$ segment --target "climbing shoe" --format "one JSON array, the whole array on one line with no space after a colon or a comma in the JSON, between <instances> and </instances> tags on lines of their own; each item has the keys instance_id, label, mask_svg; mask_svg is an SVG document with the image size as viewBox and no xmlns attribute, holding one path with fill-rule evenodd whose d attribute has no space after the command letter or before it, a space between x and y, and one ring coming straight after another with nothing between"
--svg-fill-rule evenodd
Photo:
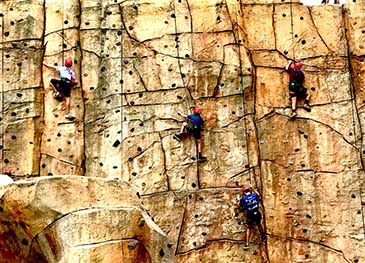
<instances>
[{"instance_id":1,"label":"climbing shoe","mask_svg":"<svg viewBox=\"0 0 365 263\"><path fill-rule=\"evenodd\" d=\"M174 139L178 141L182 140L181 139L181 136L178 134L174 134L173 136L173 140Z\"/></svg>"},{"instance_id":2,"label":"climbing shoe","mask_svg":"<svg viewBox=\"0 0 365 263\"><path fill-rule=\"evenodd\" d=\"M296 113L293 109L290 115L289 114L290 119L294 119L296 117Z\"/></svg>"},{"instance_id":3,"label":"climbing shoe","mask_svg":"<svg viewBox=\"0 0 365 263\"><path fill-rule=\"evenodd\" d=\"M311 110L311 108L306 102L303 106L304 109L308 112L312 111Z\"/></svg>"},{"instance_id":4,"label":"climbing shoe","mask_svg":"<svg viewBox=\"0 0 365 263\"><path fill-rule=\"evenodd\" d=\"M73 114L69 113L65 115L65 118L69 120L74 120L76 118Z\"/></svg>"},{"instance_id":5,"label":"climbing shoe","mask_svg":"<svg viewBox=\"0 0 365 263\"><path fill-rule=\"evenodd\" d=\"M249 248L249 244L248 243L244 245L243 248L244 250L248 250Z\"/></svg>"}]
</instances>

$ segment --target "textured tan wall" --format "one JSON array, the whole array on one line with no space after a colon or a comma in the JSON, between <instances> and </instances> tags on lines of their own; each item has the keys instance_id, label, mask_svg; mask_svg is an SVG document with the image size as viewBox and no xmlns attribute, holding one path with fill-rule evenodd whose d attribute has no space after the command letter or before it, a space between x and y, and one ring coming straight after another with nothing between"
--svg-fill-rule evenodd
<instances>
[{"instance_id":1,"label":"textured tan wall","mask_svg":"<svg viewBox=\"0 0 365 263\"><path fill-rule=\"evenodd\" d=\"M297 2L278 1L210 0L199 1L177 0L102 1L90 0L0 1L1 25L1 150L2 168L12 168L18 178L48 175L80 175L108 178L117 178L130 183L136 188L148 213L171 240L178 262L340 262L365 262L364 223L365 186L363 178L364 86L364 61L365 3L349 1L345 6L326 5L307 7ZM242 184L250 181L262 193L268 244L252 245L249 251L242 251L244 225L242 215L235 216L234 206ZM73 122L66 120L60 104L53 98L47 82L57 74L40 63L59 64L68 56L73 57L79 85L72 90L72 111L78 118ZM307 113L300 107L296 121L288 120L289 106L287 87L288 77L282 69L288 59L302 60L306 80L305 85L310 89L312 112ZM190 139L178 143L171 138L184 120L177 115L178 109L187 112L190 105L202 105L206 125L204 133L204 153L209 161L199 164L195 161L196 143ZM100 254L126 245L121 243L100 250Z\"/></svg>"}]
</instances>

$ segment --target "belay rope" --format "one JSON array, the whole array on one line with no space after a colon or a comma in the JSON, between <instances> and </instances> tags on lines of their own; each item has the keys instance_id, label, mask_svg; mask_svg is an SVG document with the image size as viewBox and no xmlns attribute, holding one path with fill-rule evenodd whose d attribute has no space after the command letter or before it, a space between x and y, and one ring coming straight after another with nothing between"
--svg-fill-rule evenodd
<instances>
[{"instance_id":1,"label":"belay rope","mask_svg":"<svg viewBox=\"0 0 365 263\"><path fill-rule=\"evenodd\" d=\"M295 62L295 54L294 39L294 29L293 14L292 0L291 0L289 4L290 4L290 9L291 25L291 33L293 54L293 58Z\"/></svg>"}]
</instances>

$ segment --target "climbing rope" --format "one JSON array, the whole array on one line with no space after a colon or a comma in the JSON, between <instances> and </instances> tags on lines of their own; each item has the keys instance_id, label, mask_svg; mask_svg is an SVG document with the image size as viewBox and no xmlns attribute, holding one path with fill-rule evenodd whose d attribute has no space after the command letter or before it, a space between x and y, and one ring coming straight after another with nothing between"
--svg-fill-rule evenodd
<instances>
[{"instance_id":1,"label":"climbing rope","mask_svg":"<svg viewBox=\"0 0 365 263\"><path fill-rule=\"evenodd\" d=\"M188 106L188 111L190 115L191 113L191 100L193 100L192 96L185 82L185 76L182 72L181 60L180 55L178 32L176 18L176 11L175 4L173 4L174 10L173 19L174 17L175 34L175 38L177 54L178 63L179 71L182 81L184 90L186 91L187 95L184 100L185 101L187 102Z\"/></svg>"},{"instance_id":2,"label":"climbing rope","mask_svg":"<svg viewBox=\"0 0 365 263\"><path fill-rule=\"evenodd\" d=\"M290 1L290 10L291 24L291 28L292 42L293 56L294 62L295 60L295 54L294 39L294 29L293 14L292 1Z\"/></svg>"},{"instance_id":3,"label":"climbing rope","mask_svg":"<svg viewBox=\"0 0 365 263\"><path fill-rule=\"evenodd\" d=\"M64 50L65 40L64 25L64 0L62 0L62 27L62 34L61 32L62 38L62 54L61 52L62 60L62 66L64 66Z\"/></svg>"},{"instance_id":4,"label":"climbing rope","mask_svg":"<svg viewBox=\"0 0 365 263\"><path fill-rule=\"evenodd\" d=\"M249 179L249 183L252 185L252 180L250 160L249 145L249 138L248 140L249 133L247 129L246 111L245 94L243 81L243 77L242 73L243 69L242 62L240 58L241 56L241 45L239 42L239 33L238 26L239 28L238 21L238 8L236 11L236 25L232 27L236 29L237 30L233 30L234 34L235 42L238 48L239 63L239 67L240 71L239 72L239 79L241 87L242 97L242 104L244 116L244 126L246 145L246 151L248 166Z\"/></svg>"},{"instance_id":5,"label":"climbing rope","mask_svg":"<svg viewBox=\"0 0 365 263\"><path fill-rule=\"evenodd\" d=\"M4 169L4 158L5 138L5 128L4 121L5 123L4 116L4 46L2 46L1 51L1 69L2 75L1 84L1 123L2 121L1 128L1 140L0 144L1 148L1 154L2 158L0 167L1 169L0 173L3 173ZM3 33L4 25L4 17L5 16L1 15L1 43L5 42L4 41L3 39L4 35Z\"/></svg>"}]
</instances>

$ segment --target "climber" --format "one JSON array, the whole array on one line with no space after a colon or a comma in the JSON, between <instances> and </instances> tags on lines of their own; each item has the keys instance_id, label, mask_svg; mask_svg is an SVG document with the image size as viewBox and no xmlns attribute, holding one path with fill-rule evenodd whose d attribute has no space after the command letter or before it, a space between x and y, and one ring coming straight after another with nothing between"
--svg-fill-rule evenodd
<instances>
[{"instance_id":1,"label":"climber","mask_svg":"<svg viewBox=\"0 0 365 263\"><path fill-rule=\"evenodd\" d=\"M48 65L44 63L44 66L55 69L60 75L60 79L51 79L50 83L50 87L53 89L54 95L56 99L60 99L63 103L62 110L66 110L65 118L71 120L75 119L74 115L70 113L70 98L72 85L73 86L77 84L75 77L75 73L72 68L73 62L71 58L67 58L65 61L65 66L59 66L55 67L55 66Z\"/></svg>"},{"instance_id":2,"label":"climber","mask_svg":"<svg viewBox=\"0 0 365 263\"><path fill-rule=\"evenodd\" d=\"M203 119L200 114L201 114L202 110L200 107L193 107L193 114L188 115L183 113L179 110L178 113L179 115L184 117L189 121L187 122L183 122L182 126L181 127L180 133L175 134L174 133L173 138L179 141L184 138L191 134L193 135L197 142L198 154L198 158L197 158L199 162L203 162L206 161L206 157L202 156L202 152L201 131L204 123Z\"/></svg>"},{"instance_id":3,"label":"climber","mask_svg":"<svg viewBox=\"0 0 365 263\"><path fill-rule=\"evenodd\" d=\"M307 90L303 85L304 80L305 78L304 74L301 70L302 64L299 62L294 62L290 60L289 60L287 65L286 65L285 69L289 74L289 94L291 102L292 111L290 115L290 118L295 118L296 114L296 109L297 99L300 98L305 97L305 102L303 106L304 109L309 112L311 111L311 107L309 105L309 101L310 95L307 91Z\"/></svg>"},{"instance_id":4,"label":"climber","mask_svg":"<svg viewBox=\"0 0 365 263\"><path fill-rule=\"evenodd\" d=\"M266 236L262 226L261 223L261 214L259 210L259 197L258 193L254 192L251 185L244 185L242 188L243 195L241 199L239 201L239 206L245 210L247 219L246 223L247 223L246 235L245 236L245 246L242 248L246 250L249 248L249 242L251 231L252 228L256 225L257 225L261 236L262 241L266 241Z\"/></svg>"}]
</instances>

